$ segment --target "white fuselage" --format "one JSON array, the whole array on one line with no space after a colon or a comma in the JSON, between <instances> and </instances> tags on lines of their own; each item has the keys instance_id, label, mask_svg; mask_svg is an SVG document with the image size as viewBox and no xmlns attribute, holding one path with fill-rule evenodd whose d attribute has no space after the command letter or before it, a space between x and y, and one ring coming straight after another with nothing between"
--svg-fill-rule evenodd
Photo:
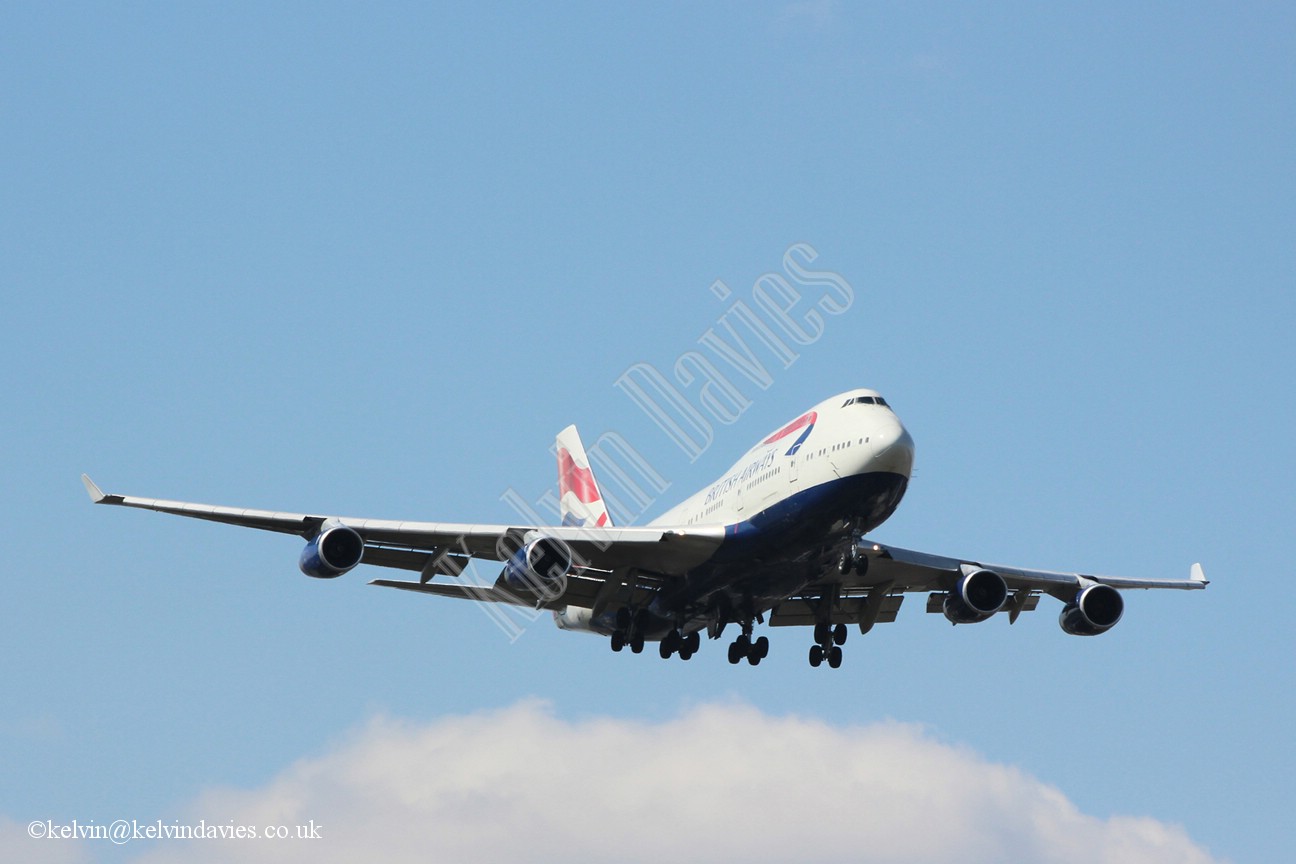
<instances>
[{"instance_id":1,"label":"white fuselage","mask_svg":"<svg viewBox=\"0 0 1296 864\"><path fill-rule=\"evenodd\" d=\"M902 423L876 391L860 388L829 398L750 448L723 476L649 523L656 526L730 525L743 522L796 495L839 480L870 473L892 473L908 478L913 466L914 444Z\"/></svg>"}]
</instances>

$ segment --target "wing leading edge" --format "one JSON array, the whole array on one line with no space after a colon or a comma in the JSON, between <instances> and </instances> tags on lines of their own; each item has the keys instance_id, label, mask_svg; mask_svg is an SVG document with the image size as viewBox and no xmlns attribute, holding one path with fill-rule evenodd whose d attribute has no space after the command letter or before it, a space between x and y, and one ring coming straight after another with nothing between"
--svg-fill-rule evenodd
<instances>
[{"instance_id":1,"label":"wing leading edge","mask_svg":"<svg viewBox=\"0 0 1296 864\"><path fill-rule=\"evenodd\" d=\"M319 515L229 507L104 493L87 475L81 477L92 503L141 509L293 535L312 540L325 524L341 525L356 531L365 541L367 563L413 570L425 569L433 557L449 555L504 562L516 551L519 541L534 533L566 542L582 566L606 570L633 567L664 575L680 575L708 559L723 541L723 527L700 526L687 531L641 527L605 527L504 525L401 521Z\"/></svg>"},{"instance_id":2,"label":"wing leading edge","mask_svg":"<svg viewBox=\"0 0 1296 864\"><path fill-rule=\"evenodd\" d=\"M1208 583L1200 563L1193 564L1188 579L1153 579L1099 575L1033 569L968 559L953 558L879 544L868 544L869 555L890 574L894 574L899 585L911 582L925 583L937 579L957 575L964 566L981 567L999 574L1011 588L1026 588L1046 592L1062 589L1076 589L1091 583L1096 583L1119 589L1203 589Z\"/></svg>"}]
</instances>

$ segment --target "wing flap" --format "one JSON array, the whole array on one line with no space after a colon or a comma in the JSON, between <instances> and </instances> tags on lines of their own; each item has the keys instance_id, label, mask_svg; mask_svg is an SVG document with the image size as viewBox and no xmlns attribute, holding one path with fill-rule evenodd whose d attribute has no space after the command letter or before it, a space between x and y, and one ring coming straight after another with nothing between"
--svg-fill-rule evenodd
<instances>
[{"instance_id":1,"label":"wing flap","mask_svg":"<svg viewBox=\"0 0 1296 864\"><path fill-rule=\"evenodd\" d=\"M820 622L819 611L822 601L812 598L797 598L782 602L772 610L769 619L770 626L812 626ZM842 599L829 610L827 621L832 624L858 624L866 614L867 597L851 597ZM895 621L904 599L902 595L888 595L882 601L874 623L891 623Z\"/></svg>"},{"instance_id":2,"label":"wing flap","mask_svg":"<svg viewBox=\"0 0 1296 864\"><path fill-rule=\"evenodd\" d=\"M1034 611L1038 606L1040 595L1024 588L1026 592L1020 599L1011 595L1000 611L996 614L1009 613L1013 620L1022 612ZM948 595L943 592L929 594L926 604L926 612L931 613L943 613L944 600Z\"/></svg>"}]
</instances>

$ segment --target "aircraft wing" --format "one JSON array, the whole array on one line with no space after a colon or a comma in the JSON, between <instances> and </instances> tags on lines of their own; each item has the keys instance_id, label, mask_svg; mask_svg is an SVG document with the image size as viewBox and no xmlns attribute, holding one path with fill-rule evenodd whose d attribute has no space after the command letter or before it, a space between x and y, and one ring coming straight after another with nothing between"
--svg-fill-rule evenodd
<instances>
[{"instance_id":1,"label":"aircraft wing","mask_svg":"<svg viewBox=\"0 0 1296 864\"><path fill-rule=\"evenodd\" d=\"M950 580L958 578L964 567L984 568L999 574L1011 589L1028 589L1048 593L1067 592L1091 583L1097 583L1120 589L1202 589L1208 584L1200 564L1193 564L1188 579L1151 579L1041 570L964 558L954 558L868 542L866 549L870 562L867 572L870 582L876 582L879 577L894 581L899 586L911 586L906 590L936 590L948 587Z\"/></svg>"},{"instance_id":2,"label":"aircraft wing","mask_svg":"<svg viewBox=\"0 0 1296 864\"><path fill-rule=\"evenodd\" d=\"M569 546L579 567L608 571L635 567L666 576L682 574L710 557L723 540L723 527L700 527L686 531L640 527L605 527L501 525L381 520L228 507L103 493L85 474L81 478L93 503L136 508L299 536L310 541L326 523L354 529L366 541L363 563L423 572L428 579L434 573L459 574L469 557L504 562L526 538L533 534L562 540Z\"/></svg>"},{"instance_id":3,"label":"aircraft wing","mask_svg":"<svg viewBox=\"0 0 1296 864\"><path fill-rule=\"evenodd\" d=\"M999 574L1010 593L1002 608L1013 622L1021 613L1036 609L1040 594L1047 593L1069 604L1080 590L1097 583L1116 589L1203 589L1208 583L1200 564L1193 564L1188 579L1149 579L1042 570L962 558L955 558L865 541L860 547L868 566L841 575L834 556L822 562L824 577L807 586L801 593L776 605L771 611L771 626L813 625L823 620L831 624L858 624L865 633L876 623L893 622L906 593L932 592L927 603L927 612L941 612L945 592L951 591L964 574L983 569Z\"/></svg>"}]
</instances>

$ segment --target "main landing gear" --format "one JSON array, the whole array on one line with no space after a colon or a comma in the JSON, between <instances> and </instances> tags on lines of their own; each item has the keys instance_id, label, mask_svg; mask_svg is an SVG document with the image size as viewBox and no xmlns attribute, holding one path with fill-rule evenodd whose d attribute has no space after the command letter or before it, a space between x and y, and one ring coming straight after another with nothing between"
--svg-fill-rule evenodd
<instances>
[{"instance_id":1,"label":"main landing gear","mask_svg":"<svg viewBox=\"0 0 1296 864\"><path fill-rule=\"evenodd\" d=\"M831 668L839 668L842 662L843 654L841 647L846 641L848 633L845 623L832 626L824 622L815 625L814 635L816 644L812 645L809 652L809 662L812 667L818 667L826 660Z\"/></svg>"},{"instance_id":2,"label":"main landing gear","mask_svg":"<svg viewBox=\"0 0 1296 864\"><path fill-rule=\"evenodd\" d=\"M765 635L753 640L752 635L753 625L751 621L743 621L742 626L742 632L728 648L728 660L730 664L738 664L741 660L746 659L750 665L755 666L769 654L769 640Z\"/></svg>"},{"instance_id":3,"label":"main landing gear","mask_svg":"<svg viewBox=\"0 0 1296 864\"><path fill-rule=\"evenodd\" d=\"M630 609L623 607L616 612L616 628L611 637L611 647L614 652L619 652L628 644L632 651L637 654L643 652L645 645L645 641L640 624L632 614Z\"/></svg>"},{"instance_id":4,"label":"main landing gear","mask_svg":"<svg viewBox=\"0 0 1296 864\"><path fill-rule=\"evenodd\" d=\"M752 667L756 665L769 654L769 640L765 635L753 640L745 634L739 636L728 648L728 659L730 664L738 664L744 657Z\"/></svg>"},{"instance_id":5,"label":"main landing gear","mask_svg":"<svg viewBox=\"0 0 1296 864\"><path fill-rule=\"evenodd\" d=\"M699 650L701 637L699 630L684 635L677 629L672 631L660 641L659 652L662 659L669 659L673 654L678 653L680 659L686 661Z\"/></svg>"},{"instance_id":6,"label":"main landing gear","mask_svg":"<svg viewBox=\"0 0 1296 864\"><path fill-rule=\"evenodd\" d=\"M633 653L641 653L645 646L646 612L634 612L628 608L622 608L616 612L615 627L609 640L613 652L620 652L628 645ZM754 622L749 620L742 623L742 633L729 645L728 654L729 663L736 665L745 659L754 667L769 655L770 640L764 635L754 639L752 634ZM664 660L676 655L687 662L700 648L702 631L695 631L685 634L677 628L666 634L659 643L659 654ZM715 638L719 637L722 626L710 634Z\"/></svg>"}]
</instances>

